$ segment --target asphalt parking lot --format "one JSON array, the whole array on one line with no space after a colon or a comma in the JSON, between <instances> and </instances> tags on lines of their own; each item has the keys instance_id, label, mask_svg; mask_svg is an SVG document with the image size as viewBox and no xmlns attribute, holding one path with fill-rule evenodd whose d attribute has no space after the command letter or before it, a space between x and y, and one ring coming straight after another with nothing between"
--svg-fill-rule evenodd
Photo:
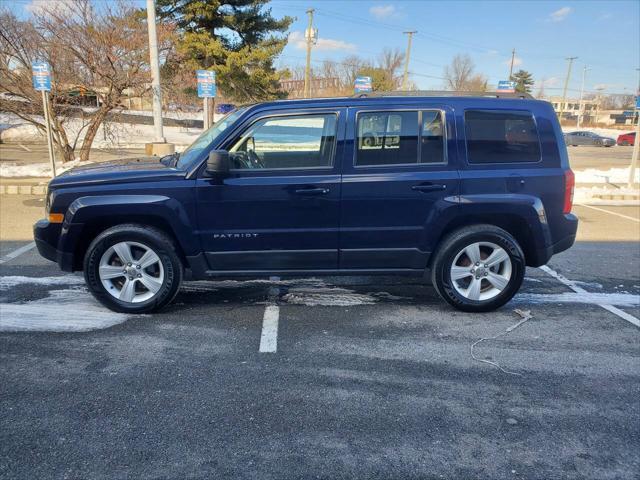
<instances>
[{"instance_id":1,"label":"asphalt parking lot","mask_svg":"<svg viewBox=\"0 0 640 480\"><path fill-rule=\"evenodd\" d=\"M452 310L421 280L387 277L322 278L200 282L185 285L173 305L157 315L127 317L109 312L94 303L78 275L64 275L29 247L29 224L43 212L41 198L3 195L0 214L0 409L0 478L484 478L636 478L640 467L640 328L635 325L640 317L640 208L575 206L581 221L578 244L552 260L548 270L529 269L521 292L509 305L491 314L466 314Z\"/></svg>"}]
</instances>

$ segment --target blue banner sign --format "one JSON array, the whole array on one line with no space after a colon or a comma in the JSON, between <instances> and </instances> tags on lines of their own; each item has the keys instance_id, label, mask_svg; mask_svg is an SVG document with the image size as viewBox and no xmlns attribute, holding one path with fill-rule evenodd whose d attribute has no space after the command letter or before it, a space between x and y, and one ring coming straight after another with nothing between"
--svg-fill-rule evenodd
<instances>
[{"instance_id":1,"label":"blue banner sign","mask_svg":"<svg viewBox=\"0 0 640 480\"><path fill-rule=\"evenodd\" d=\"M51 91L51 69L49 64L45 62L32 62L32 76L33 88L38 91Z\"/></svg>"},{"instance_id":2,"label":"blue banner sign","mask_svg":"<svg viewBox=\"0 0 640 480\"><path fill-rule=\"evenodd\" d=\"M508 93L514 93L516 90L516 82L514 81L500 81L499 80L497 89L499 92Z\"/></svg>"},{"instance_id":3,"label":"blue banner sign","mask_svg":"<svg viewBox=\"0 0 640 480\"><path fill-rule=\"evenodd\" d=\"M372 92L372 82L371 77L367 76L358 76L355 80L355 93Z\"/></svg>"},{"instance_id":4,"label":"blue banner sign","mask_svg":"<svg viewBox=\"0 0 640 480\"><path fill-rule=\"evenodd\" d=\"M207 70L196 70L197 78L197 93L200 98L211 98L216 96L215 72Z\"/></svg>"},{"instance_id":5,"label":"blue banner sign","mask_svg":"<svg viewBox=\"0 0 640 480\"><path fill-rule=\"evenodd\" d=\"M640 95L639 95L637 96L636 97L636 101L635 108L639 110L640 110Z\"/></svg>"}]
</instances>

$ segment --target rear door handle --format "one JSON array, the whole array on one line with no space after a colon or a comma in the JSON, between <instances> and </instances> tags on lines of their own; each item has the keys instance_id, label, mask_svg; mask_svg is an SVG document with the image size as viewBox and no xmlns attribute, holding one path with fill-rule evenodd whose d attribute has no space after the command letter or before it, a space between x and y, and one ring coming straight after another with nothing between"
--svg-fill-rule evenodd
<instances>
[{"instance_id":1,"label":"rear door handle","mask_svg":"<svg viewBox=\"0 0 640 480\"><path fill-rule=\"evenodd\" d=\"M325 195L329 193L331 189L325 188L301 188L303 189L298 189L294 190L295 193L299 195Z\"/></svg>"},{"instance_id":2,"label":"rear door handle","mask_svg":"<svg viewBox=\"0 0 640 480\"><path fill-rule=\"evenodd\" d=\"M426 192L445 190L446 189L446 185L440 184L426 184L422 185L415 185L410 188L415 191Z\"/></svg>"}]
</instances>

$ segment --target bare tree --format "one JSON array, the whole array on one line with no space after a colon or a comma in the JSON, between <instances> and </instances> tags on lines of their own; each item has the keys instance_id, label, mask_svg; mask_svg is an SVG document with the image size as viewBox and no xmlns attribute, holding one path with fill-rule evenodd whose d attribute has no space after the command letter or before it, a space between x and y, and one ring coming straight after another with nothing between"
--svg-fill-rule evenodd
<instances>
[{"instance_id":1,"label":"bare tree","mask_svg":"<svg viewBox=\"0 0 640 480\"><path fill-rule=\"evenodd\" d=\"M128 94L139 96L149 90L148 50L146 25L135 8L125 2L116 3L105 2L96 10L90 0L65 0L63 9L56 1L36 10L29 19L22 21L6 10L0 12L0 90L6 93L0 99L0 109L13 113L41 130L45 128L42 119L43 106L40 94L31 87L31 62L44 59L51 65L53 81L49 108L51 112L54 139L65 161L73 160L76 147L80 144L79 159L84 161L88 160L91 146L98 130L110 111L122 105ZM78 89L95 92L98 105L92 108L80 108L75 93ZM161 25L158 31L161 49L168 49L171 27Z\"/></svg>"},{"instance_id":2,"label":"bare tree","mask_svg":"<svg viewBox=\"0 0 640 480\"><path fill-rule=\"evenodd\" d=\"M450 65L444 67L444 73L446 88L455 91L487 91L488 78L483 75L474 73L475 66L471 58L467 55L459 55L455 56Z\"/></svg>"},{"instance_id":3,"label":"bare tree","mask_svg":"<svg viewBox=\"0 0 640 480\"><path fill-rule=\"evenodd\" d=\"M401 88L402 80L401 70L404 64L405 54L397 49L392 50L392 49L385 48L378 58L378 67L385 72L385 75L394 89Z\"/></svg>"}]
</instances>

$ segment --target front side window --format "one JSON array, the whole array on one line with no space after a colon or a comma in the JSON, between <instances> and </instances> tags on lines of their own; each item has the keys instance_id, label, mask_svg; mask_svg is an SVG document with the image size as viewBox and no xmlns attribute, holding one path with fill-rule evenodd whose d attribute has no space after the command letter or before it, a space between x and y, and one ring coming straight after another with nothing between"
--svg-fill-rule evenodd
<instances>
[{"instance_id":1,"label":"front side window","mask_svg":"<svg viewBox=\"0 0 640 480\"><path fill-rule=\"evenodd\" d=\"M290 169L331 167L336 139L337 118L336 114L330 114L321 114L269 117L258 120L239 138L229 150L233 169L247 170L260 169Z\"/></svg>"},{"instance_id":2,"label":"front side window","mask_svg":"<svg viewBox=\"0 0 640 480\"><path fill-rule=\"evenodd\" d=\"M525 111L509 111L469 110L465 113L465 127L468 162L472 164L505 163L524 163L538 162L541 158L538 133L532 114Z\"/></svg>"}]
</instances>

